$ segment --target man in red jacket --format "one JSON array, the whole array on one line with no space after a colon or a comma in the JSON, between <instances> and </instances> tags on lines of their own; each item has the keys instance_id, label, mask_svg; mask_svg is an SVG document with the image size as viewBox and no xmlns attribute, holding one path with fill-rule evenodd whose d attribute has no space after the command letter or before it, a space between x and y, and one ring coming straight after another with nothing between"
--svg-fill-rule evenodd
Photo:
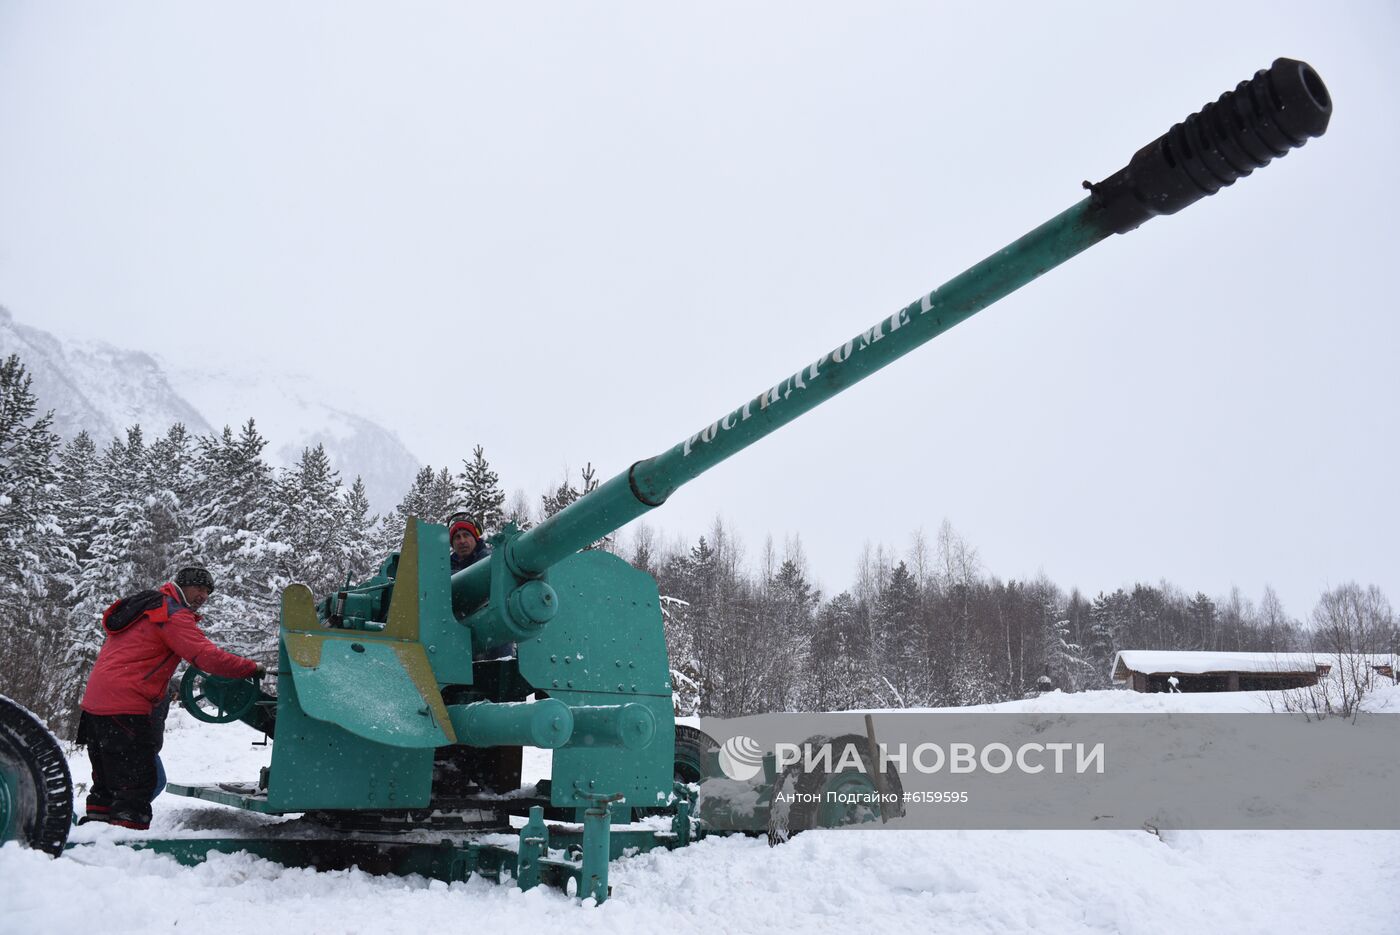
<instances>
[{"instance_id":1,"label":"man in red jacket","mask_svg":"<svg viewBox=\"0 0 1400 935\"><path fill-rule=\"evenodd\" d=\"M200 631L198 610L216 587L206 568L181 568L173 581L114 603L102 616L107 635L82 698L77 742L86 744L92 765L92 786L86 802L87 818L142 830L150 825L151 803L157 784L157 756L164 724L153 715L160 703L176 667L182 659L210 674L233 678L265 675L261 663L220 650Z\"/></svg>"}]
</instances>

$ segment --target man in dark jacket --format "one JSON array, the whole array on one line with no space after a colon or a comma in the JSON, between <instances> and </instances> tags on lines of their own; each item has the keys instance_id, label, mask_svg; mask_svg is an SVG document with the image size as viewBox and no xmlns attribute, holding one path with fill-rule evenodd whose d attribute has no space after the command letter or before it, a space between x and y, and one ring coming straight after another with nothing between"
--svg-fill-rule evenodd
<instances>
[{"instance_id":1,"label":"man in dark jacket","mask_svg":"<svg viewBox=\"0 0 1400 935\"><path fill-rule=\"evenodd\" d=\"M460 513L454 515L449 521L449 540L451 547L450 563L452 574L458 572L488 556L492 550L482 539L480 527L473 521Z\"/></svg>"},{"instance_id":2,"label":"man in dark jacket","mask_svg":"<svg viewBox=\"0 0 1400 935\"><path fill-rule=\"evenodd\" d=\"M471 750L469 754L460 747L439 751L439 760L456 763L456 767L466 779L484 789L505 792L519 787L522 762L521 748L500 747ZM483 540L480 526L465 513L454 513L448 521L451 573L456 573L488 557L492 551ZM475 662L509 659L516 655L516 643L508 642L474 652Z\"/></svg>"},{"instance_id":3,"label":"man in dark jacket","mask_svg":"<svg viewBox=\"0 0 1400 935\"><path fill-rule=\"evenodd\" d=\"M490 546L482 540L480 527L464 513L457 513L449 518L450 566L454 574L489 556L491 552ZM497 645L475 653L475 661L489 660L514 656L516 649L514 642Z\"/></svg>"},{"instance_id":4,"label":"man in dark jacket","mask_svg":"<svg viewBox=\"0 0 1400 935\"><path fill-rule=\"evenodd\" d=\"M157 722L156 710L166 698L170 679L182 659L212 675L239 678L265 674L261 663L220 650L200 631L198 609L215 589L212 577L204 568L186 568L156 591L144 591L115 603L104 613L103 624L107 634L82 699L77 741L86 744L92 765L92 784L86 803L87 818L142 830L150 826L151 804L158 782L157 756L163 731L163 717Z\"/></svg>"}]
</instances>

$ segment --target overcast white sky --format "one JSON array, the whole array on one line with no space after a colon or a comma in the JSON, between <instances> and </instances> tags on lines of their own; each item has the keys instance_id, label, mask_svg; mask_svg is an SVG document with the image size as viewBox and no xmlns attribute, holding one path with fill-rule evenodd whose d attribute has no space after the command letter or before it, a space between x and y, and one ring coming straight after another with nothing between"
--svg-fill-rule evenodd
<instances>
[{"instance_id":1,"label":"overcast white sky","mask_svg":"<svg viewBox=\"0 0 1400 935\"><path fill-rule=\"evenodd\" d=\"M1400 152L1400 8L1393 4L822 4L24 3L0 1L0 298L22 322L233 367L310 373L327 393L393 427L424 462L455 464L481 442L508 486L535 492L591 459L605 477L669 446L1082 197L1080 180L1103 178L1176 121L1282 54L1311 61L1330 86L1336 109L1329 134L1211 199L1104 243L685 488L649 522L691 540L720 512L758 554L764 533L801 535L812 571L828 591L847 586L865 541L906 549L917 526L932 536L946 516L999 577L1048 576L1091 593L1161 578L1216 596L1236 585L1254 600L1270 582L1299 617L1330 584L1373 581L1400 603L1400 507L1397 500L1396 152Z\"/></svg>"}]
</instances>

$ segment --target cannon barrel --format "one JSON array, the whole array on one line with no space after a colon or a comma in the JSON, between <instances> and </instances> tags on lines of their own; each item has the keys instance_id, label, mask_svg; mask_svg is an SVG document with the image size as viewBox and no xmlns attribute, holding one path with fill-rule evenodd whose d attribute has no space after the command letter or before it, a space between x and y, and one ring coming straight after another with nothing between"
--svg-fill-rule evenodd
<instances>
[{"instance_id":1,"label":"cannon barrel","mask_svg":"<svg viewBox=\"0 0 1400 935\"><path fill-rule=\"evenodd\" d=\"M1325 131L1331 114L1331 99L1318 73L1304 62L1280 58L1138 151L1125 167L1098 184L1085 183L1089 196L954 278L797 370L659 455L638 462L539 525L511 539L491 557L518 579L538 577L554 564L665 502L681 485L845 389L1112 234L1129 232L1156 215L1173 213L1237 180ZM452 576L452 607L459 619L467 616L489 598L491 575L485 561Z\"/></svg>"},{"instance_id":2,"label":"cannon barrel","mask_svg":"<svg viewBox=\"0 0 1400 935\"><path fill-rule=\"evenodd\" d=\"M317 605L308 586L292 583L282 593L276 699L247 684L220 684L195 672L186 682L187 701L211 704L205 720L244 720L277 736L270 766L250 795L213 787L185 787L183 793L265 812L368 812L390 821L406 812L416 826L419 812L482 811L527 804L542 818L543 802L583 819L583 859L574 878L580 891L606 897L610 824L675 806L671 841L690 839L689 795L675 783L677 765L689 777L688 740L676 733L674 688L657 582L613 555L578 551L659 505L691 479L1100 240L1211 194L1325 130L1332 110L1325 86L1307 64L1281 59L1135 153L1124 168L1089 188L1088 197L949 281L797 369L658 455L637 463L531 530L503 529L490 558L449 577L448 527L409 518L399 551L385 559L374 577ZM520 785L520 762L512 751L525 746L552 749L549 781L518 797L482 794ZM547 849L538 817L523 834L517 865L522 886L537 881ZM479 851L454 851L452 867L478 860Z\"/></svg>"}]
</instances>

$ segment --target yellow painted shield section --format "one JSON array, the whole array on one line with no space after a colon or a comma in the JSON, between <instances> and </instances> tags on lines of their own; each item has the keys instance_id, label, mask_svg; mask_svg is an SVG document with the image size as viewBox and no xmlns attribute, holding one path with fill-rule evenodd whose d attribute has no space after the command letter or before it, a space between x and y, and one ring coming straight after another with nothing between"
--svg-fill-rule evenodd
<instances>
[{"instance_id":1,"label":"yellow painted shield section","mask_svg":"<svg viewBox=\"0 0 1400 935\"><path fill-rule=\"evenodd\" d=\"M360 737L390 746L416 748L453 744L457 740L424 648L417 640L417 619L401 607L416 604L417 582L400 580L396 586L385 631L334 630L320 626L310 589L294 584L283 591L282 634L291 668L290 673L301 708L311 718L332 723ZM410 600L400 602L401 593Z\"/></svg>"}]
</instances>

